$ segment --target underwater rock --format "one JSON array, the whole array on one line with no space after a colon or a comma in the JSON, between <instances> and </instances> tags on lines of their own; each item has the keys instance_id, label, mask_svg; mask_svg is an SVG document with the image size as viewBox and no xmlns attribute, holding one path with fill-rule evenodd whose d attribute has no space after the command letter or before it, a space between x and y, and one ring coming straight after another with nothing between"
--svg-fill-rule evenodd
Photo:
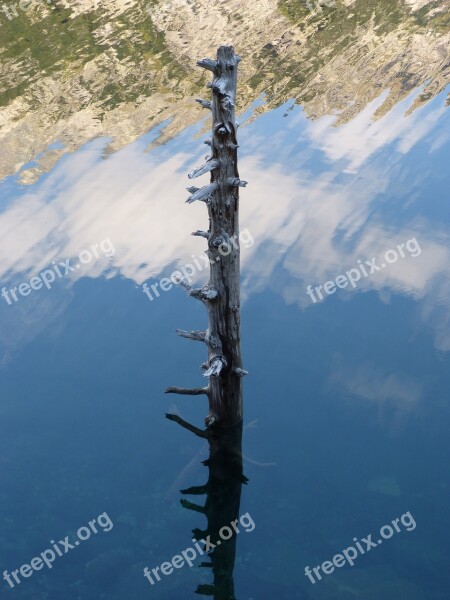
<instances>
[{"instance_id":1,"label":"underwater rock","mask_svg":"<svg viewBox=\"0 0 450 600\"><path fill-rule=\"evenodd\" d=\"M382 476L372 480L368 485L367 489L370 491L377 492L388 496L397 497L401 496L401 489L397 481L394 477L388 476Z\"/></svg>"}]
</instances>

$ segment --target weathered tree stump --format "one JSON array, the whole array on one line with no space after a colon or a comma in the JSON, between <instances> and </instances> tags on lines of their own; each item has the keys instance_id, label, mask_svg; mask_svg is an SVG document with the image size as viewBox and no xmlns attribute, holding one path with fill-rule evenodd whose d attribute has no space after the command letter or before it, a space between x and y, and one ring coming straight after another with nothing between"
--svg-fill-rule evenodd
<instances>
[{"instance_id":1,"label":"weathered tree stump","mask_svg":"<svg viewBox=\"0 0 450 600\"><path fill-rule=\"evenodd\" d=\"M240 179L238 169L237 123L235 113L238 65L240 61L232 46L218 48L217 60L203 59L196 64L213 73L213 81L207 85L212 91L212 102L205 100L196 100L205 108L212 111L212 138L206 142L211 148L211 155L203 166L189 173L190 180L210 172L210 183L201 188L193 187L187 188L191 195L186 202L203 201L207 204L209 219L209 231L195 231L193 235L203 237L208 240L208 254L210 261L210 280L200 289L194 289L183 281L179 281L191 296L203 302L208 310L208 329L204 331L176 331L181 337L205 343L208 349L208 358L203 375L209 379L207 387L195 389L168 388L167 392L188 395L208 395L209 413L205 420L207 431L200 430L173 415L166 416L204 438L208 436L208 429L234 426L242 421L243 415L242 388L242 377L247 374L243 369L240 346L240 256L239 233L239 188L247 185Z\"/></svg>"}]
</instances>

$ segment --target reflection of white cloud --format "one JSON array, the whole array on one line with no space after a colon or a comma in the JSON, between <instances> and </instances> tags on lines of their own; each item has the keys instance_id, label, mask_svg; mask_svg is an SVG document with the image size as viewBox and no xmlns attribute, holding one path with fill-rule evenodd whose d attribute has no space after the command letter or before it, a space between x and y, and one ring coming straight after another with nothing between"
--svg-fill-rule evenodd
<instances>
[{"instance_id":1,"label":"reflection of white cloud","mask_svg":"<svg viewBox=\"0 0 450 600\"><path fill-rule=\"evenodd\" d=\"M374 120L374 114L383 104L390 93L386 91L364 108L352 121L337 128L332 127L335 117L327 116L308 124L308 133L314 144L319 148L332 160L345 159L348 163L347 172L355 172L378 150L393 142L397 142L397 150L402 153L407 153L413 146L436 126L440 117L445 109L443 106L427 113L427 106L422 106L408 116L404 115L408 107L420 91L416 91L411 96L398 103L390 112L378 119Z\"/></svg>"},{"instance_id":2,"label":"reflection of white cloud","mask_svg":"<svg viewBox=\"0 0 450 600\"><path fill-rule=\"evenodd\" d=\"M247 263L247 275L253 287L267 281L267 274L273 272L276 264L282 265L292 278L287 290L281 290L287 300L305 306L311 302L305 292L306 284L320 285L357 266L357 259L364 261L383 256L387 250L395 248L415 236L423 253L414 259L405 251L406 257L369 277L358 282L358 290L378 290L389 289L418 297L426 296L434 277L448 271L450 252L445 243L432 240L424 222L415 221L405 224L394 230L371 218L371 202L375 194L381 191L390 183L377 172L367 179L367 175L346 186L338 185L326 176L315 180L300 176L294 177L277 165L261 171L254 180L251 173L259 169L254 160L244 162L244 169L253 183L243 206L244 221L250 224L256 244ZM271 239L271 250L261 255L260 246ZM338 290L340 294L354 293L352 289ZM340 242L335 238L339 232L342 238ZM383 264L379 258L376 264Z\"/></svg>"},{"instance_id":3,"label":"reflection of white cloud","mask_svg":"<svg viewBox=\"0 0 450 600\"><path fill-rule=\"evenodd\" d=\"M12 307L2 300L0 304L0 368L6 365L14 356L19 349L31 341L40 333L46 330L49 324L53 324L62 318L73 297L73 290L60 287L57 293L44 291L35 293L29 297L23 299Z\"/></svg>"},{"instance_id":4,"label":"reflection of white cloud","mask_svg":"<svg viewBox=\"0 0 450 600\"><path fill-rule=\"evenodd\" d=\"M374 213L375 199L391 191L400 169L373 160L373 152L396 140L393 164L433 127L440 111L423 107L406 118L400 105L370 127L369 119L377 105L372 104L369 110L337 129L324 119L312 125L304 119L297 126L305 136L299 143L300 150L291 143L296 135L284 118L267 115L261 118L278 118L275 137L261 145L258 121L241 134L246 148L254 148L254 153L240 161L240 174L251 183L241 194L241 227L249 229L255 241L254 247L242 251L245 295L277 284L276 275L282 266L289 278L277 288L286 300L307 307L311 302L305 291L308 284L319 285L356 266L357 259L368 260L416 236L423 252L419 258L407 257L358 283L358 291L376 290L387 299L391 290L423 299L425 319L431 315L436 282L450 279L448 236L437 237L425 220L405 219L395 226L384 222L381 213ZM4 286L10 279L25 281L51 264L51 260L75 257L82 250L109 237L117 251L114 257L93 261L79 275L97 276L117 273L138 283L157 276L169 265L181 266L205 250L205 241L188 235L191 231L207 228L207 214L204 204L185 205L188 170L202 162L202 158L165 148L146 155L143 143L136 143L104 160L99 159L105 142L98 140L58 164L51 174L10 204L0 215L0 227L4 234L0 239L0 276ZM317 174L311 171L312 153L304 148L308 134L330 159L347 158L352 166L359 165L358 177L343 176L332 166ZM440 334L440 347L450 350L450 335ZM410 137L418 115L425 126ZM442 293L442 301L450 315L449 295ZM338 290L343 298L350 290ZM198 185L208 181L205 175Z\"/></svg>"},{"instance_id":5,"label":"reflection of white cloud","mask_svg":"<svg viewBox=\"0 0 450 600\"><path fill-rule=\"evenodd\" d=\"M64 258L78 255L82 249L109 237L117 251L112 263L121 274L140 283L149 277L157 274L169 263L191 251L199 253L199 241L190 238L189 233L205 224L204 207L183 205L183 198L187 197L185 176L177 173L188 157L180 153L159 165L153 163L149 156L138 151L134 145L103 161L93 161L91 146L60 165L38 188L37 192L24 195L0 215L0 228L7 233L0 239L0 275L3 280L10 270L32 276L48 265L55 257ZM105 259L96 261L82 269L84 275L99 276L109 262Z\"/></svg>"},{"instance_id":6,"label":"reflection of white cloud","mask_svg":"<svg viewBox=\"0 0 450 600\"><path fill-rule=\"evenodd\" d=\"M434 331L435 345L438 350L446 352L450 351L450 309L449 305L450 293L450 272L440 273L432 282L431 288L425 298L420 308L422 319Z\"/></svg>"},{"instance_id":7,"label":"reflection of white cloud","mask_svg":"<svg viewBox=\"0 0 450 600\"><path fill-rule=\"evenodd\" d=\"M416 407L423 397L424 392L420 383L409 375L398 373L384 372L376 366L370 363L356 365L345 364L340 357L336 357L330 376L329 383L332 388L337 387L349 395L350 399L357 403L367 403L375 408L380 426L389 429L398 429L403 426L406 418L411 414L415 414Z\"/></svg>"}]
</instances>

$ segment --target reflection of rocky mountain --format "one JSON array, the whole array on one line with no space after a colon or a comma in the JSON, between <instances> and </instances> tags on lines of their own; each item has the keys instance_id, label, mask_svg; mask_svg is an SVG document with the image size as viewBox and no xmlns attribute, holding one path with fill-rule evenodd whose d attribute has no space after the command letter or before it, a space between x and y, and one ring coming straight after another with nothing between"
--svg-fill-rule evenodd
<instances>
[{"instance_id":1,"label":"reflection of rocky mountain","mask_svg":"<svg viewBox=\"0 0 450 600\"><path fill-rule=\"evenodd\" d=\"M1 177L21 170L22 182L32 182L61 156L96 136L110 136L110 152L122 147L158 123L168 122L159 141L167 139L198 119L200 110L192 101L192 96L201 94L207 77L191 67L195 59L211 54L220 43L233 43L245 60L241 64L241 108L245 108L264 92L267 103L257 110L266 110L293 98L302 104L310 118L339 112L338 123L347 122L385 89L391 90L377 114L384 113L417 86L424 85L423 93L416 100L417 106L444 89L450 69L448 20L450 0L336 0L335 5L310 12L303 0L267 0L245 4L238 0L161 0L157 3L144 0L55 0L52 6L39 5L9 21L0 12L0 57L2 72L0 79Z\"/></svg>"}]
</instances>

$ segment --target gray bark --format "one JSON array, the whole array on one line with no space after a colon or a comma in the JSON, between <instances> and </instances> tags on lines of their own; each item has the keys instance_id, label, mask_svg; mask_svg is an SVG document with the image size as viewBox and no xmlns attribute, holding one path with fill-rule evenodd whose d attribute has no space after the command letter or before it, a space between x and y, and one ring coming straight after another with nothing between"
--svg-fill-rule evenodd
<instances>
[{"instance_id":1,"label":"gray bark","mask_svg":"<svg viewBox=\"0 0 450 600\"><path fill-rule=\"evenodd\" d=\"M213 81L208 86L212 91L212 103L201 101L202 105L212 109L212 139L207 142L211 149L211 156L205 165L191 172L188 177L193 178L210 172L210 183L201 188L187 188L191 195L187 202L203 201L207 204L210 227L208 232L196 231L194 235L207 238L210 263L210 278L208 283L199 290L195 290L185 283L180 281L190 295L203 301L208 310L208 329L204 336L199 332L177 332L184 337L205 342L208 348L208 360L204 376L209 378L207 393L209 404L209 413L205 420L207 426L226 427L240 423L243 417L242 378L246 373L242 367L240 344L240 259L239 236L239 189L247 184L239 178L237 148L237 125L235 114L238 64L240 60L233 47L218 48L217 60L203 59L197 65L214 73Z\"/></svg>"}]
</instances>

